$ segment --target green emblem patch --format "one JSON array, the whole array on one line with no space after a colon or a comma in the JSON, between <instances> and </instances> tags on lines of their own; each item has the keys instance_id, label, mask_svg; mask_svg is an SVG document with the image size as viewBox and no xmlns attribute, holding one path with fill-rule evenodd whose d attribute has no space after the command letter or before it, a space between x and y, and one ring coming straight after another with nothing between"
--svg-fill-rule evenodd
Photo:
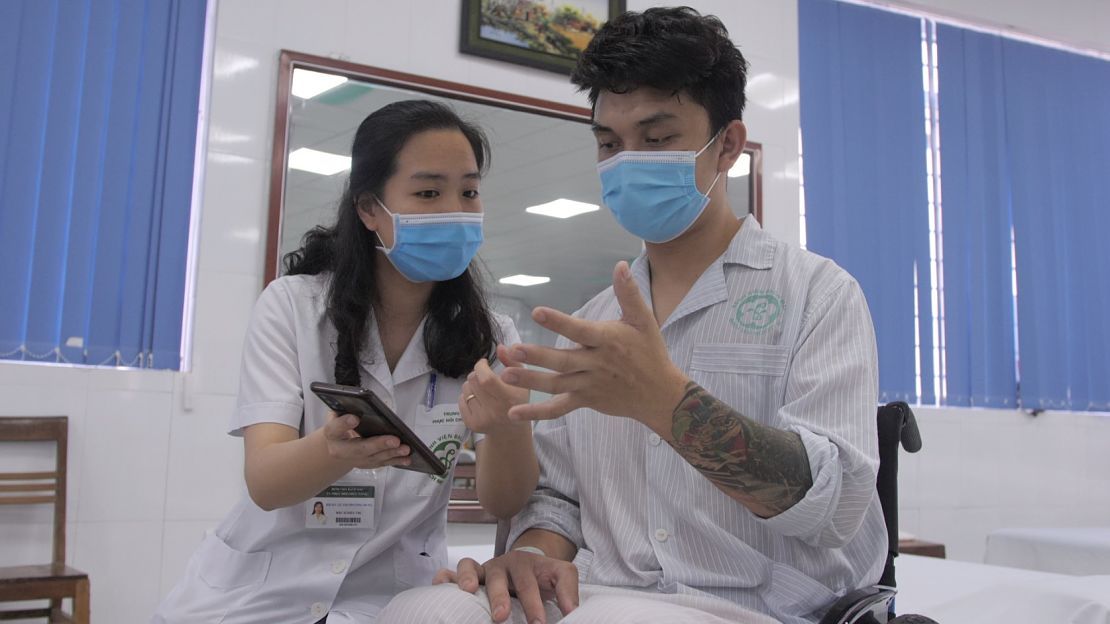
<instances>
[{"instance_id":1,"label":"green emblem patch","mask_svg":"<svg viewBox=\"0 0 1110 624\"><path fill-rule=\"evenodd\" d=\"M439 460L440 459L449 470L454 462L461 447L461 441L457 435L445 435L437 439L430 448ZM428 476L438 482L442 482L445 478L433 475Z\"/></svg>"},{"instance_id":2,"label":"green emblem patch","mask_svg":"<svg viewBox=\"0 0 1110 624\"><path fill-rule=\"evenodd\" d=\"M748 295L736 304L734 315L731 321L738 328L751 332L761 332L775 323L781 315L783 310L783 302L779 296L771 292L756 292Z\"/></svg>"}]
</instances>

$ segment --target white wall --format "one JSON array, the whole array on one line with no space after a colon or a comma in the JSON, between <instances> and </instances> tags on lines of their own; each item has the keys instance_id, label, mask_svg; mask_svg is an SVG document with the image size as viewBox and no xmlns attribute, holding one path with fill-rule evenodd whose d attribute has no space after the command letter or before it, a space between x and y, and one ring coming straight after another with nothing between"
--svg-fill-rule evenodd
<instances>
[{"instance_id":1,"label":"white wall","mask_svg":"<svg viewBox=\"0 0 1110 624\"><path fill-rule=\"evenodd\" d=\"M241 493L241 443L223 434L235 402L242 337L251 306L261 287L271 137L278 51L284 48L579 105L585 102L561 76L458 54L459 1L219 0L209 137L199 250L194 365L192 374L76 369L0 364L0 413L7 415L67 414L71 420L68 562L91 573L94 621L126 624L146 621L161 596L173 585L203 532L216 524ZM986 529L1007 524L1110 522L1110 454L1097 452L1110 446L1110 422L1095 417L1051 414L1031 422L1017 413L919 409L927 451L905 465L903 484L906 529L949 542L953 556L977 558ZM764 144L764 207L766 227L785 241L798 241L797 145L798 121L796 4L788 0L705 0L691 5L721 16L753 66L747 120L752 139ZM0 565L44 561L48 557L49 531L44 510L1 510ZM48 460L42 447L19 453L0 447L1 464L41 465ZM1056 22L1085 28L1085 13L1062 11ZM1019 2L986 2L1004 14ZM642 9L653 3L629 0L629 9ZM1067 506L1082 492L1090 503ZM1001 441L992 440L994 426L1001 428ZM1092 16L1099 1L1086 0Z\"/></svg>"}]
</instances>

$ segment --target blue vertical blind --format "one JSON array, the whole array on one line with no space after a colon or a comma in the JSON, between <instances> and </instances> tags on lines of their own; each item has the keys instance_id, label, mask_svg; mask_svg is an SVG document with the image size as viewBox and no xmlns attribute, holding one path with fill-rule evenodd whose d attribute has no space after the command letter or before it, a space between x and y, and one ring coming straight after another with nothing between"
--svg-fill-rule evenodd
<instances>
[{"instance_id":1,"label":"blue vertical blind","mask_svg":"<svg viewBox=\"0 0 1110 624\"><path fill-rule=\"evenodd\" d=\"M0 350L2 359L179 369L193 170L203 51L206 3L202 0L15 0L0 2Z\"/></svg>"},{"instance_id":2,"label":"blue vertical blind","mask_svg":"<svg viewBox=\"0 0 1110 624\"><path fill-rule=\"evenodd\" d=\"M941 123L943 130L946 307L949 403L964 405L1018 405L1033 409L1110 410L1110 313L1110 249L1104 240L1110 221L1110 62L983 33L942 25L938 30ZM956 331L964 340L951 339Z\"/></svg>"},{"instance_id":3,"label":"blue vertical blind","mask_svg":"<svg viewBox=\"0 0 1110 624\"><path fill-rule=\"evenodd\" d=\"M805 163L806 236L808 249L835 260L858 280L866 296L875 325L880 367L880 400L933 401L933 341L930 309L932 284L929 243L927 153L922 75L922 20L831 0L800 0L799 7L800 70L802 139ZM926 382L918 389L918 374Z\"/></svg>"},{"instance_id":4,"label":"blue vertical blind","mask_svg":"<svg viewBox=\"0 0 1110 624\"><path fill-rule=\"evenodd\" d=\"M961 406L1010 407L1017 406L1017 376L1015 364L1015 333L1012 283L1010 194L1008 156L1006 146L1006 119L1002 74L1002 40L998 37L940 24L937 28L939 89L938 96L942 140L944 312L947 390L946 403Z\"/></svg>"},{"instance_id":5,"label":"blue vertical blind","mask_svg":"<svg viewBox=\"0 0 1110 624\"><path fill-rule=\"evenodd\" d=\"M1110 67L1110 62L1003 38L1001 76L1004 92L1011 209L1016 246L1018 347L1021 404L1030 408L1088 410L1110 410L1110 250L1105 239L1110 231Z\"/></svg>"}]
</instances>

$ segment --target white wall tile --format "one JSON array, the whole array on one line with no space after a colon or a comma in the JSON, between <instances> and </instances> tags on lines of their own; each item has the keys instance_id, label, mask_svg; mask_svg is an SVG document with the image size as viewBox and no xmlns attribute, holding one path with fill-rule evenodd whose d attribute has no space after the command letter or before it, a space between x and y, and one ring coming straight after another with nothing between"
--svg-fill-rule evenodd
<instances>
[{"instance_id":1,"label":"white wall tile","mask_svg":"<svg viewBox=\"0 0 1110 624\"><path fill-rule=\"evenodd\" d=\"M923 509L930 508L955 508L960 500L964 476L961 466L961 433L959 424L950 422L943 418L935 418L921 417L919 409L914 411L919 414L918 422L922 437L922 448L919 461L920 486L918 501Z\"/></svg>"},{"instance_id":2,"label":"white wall tile","mask_svg":"<svg viewBox=\"0 0 1110 624\"><path fill-rule=\"evenodd\" d=\"M325 56L339 55L345 53L343 36L344 26L348 23L347 0L221 0L217 29L220 38L230 37L257 43ZM377 8L371 19L379 22L392 23L401 3L359 2Z\"/></svg>"},{"instance_id":3,"label":"white wall tile","mask_svg":"<svg viewBox=\"0 0 1110 624\"><path fill-rule=\"evenodd\" d=\"M0 548L0 567L26 565L39 565L49 563L52 557L51 548L53 536L53 525L50 520L49 513L44 514L37 509L45 506L37 506L32 510L30 506L12 507L0 507L0 536L2 536L3 548Z\"/></svg>"},{"instance_id":4,"label":"white wall tile","mask_svg":"<svg viewBox=\"0 0 1110 624\"><path fill-rule=\"evenodd\" d=\"M234 396L201 394L193 397L193 409L185 411L180 400L174 401L170 442L166 490L165 519L169 521L217 521L222 518L240 497L243 491L243 439L227 435L228 423L235 408L236 400Z\"/></svg>"},{"instance_id":5,"label":"white wall tile","mask_svg":"<svg viewBox=\"0 0 1110 624\"><path fill-rule=\"evenodd\" d=\"M343 56L358 63L374 66L394 68L415 74L411 56L423 56L423 51L413 50L412 55L407 52L412 49L413 34L421 40L443 37L428 37L427 33L436 32L441 34L437 28L433 28L423 22L423 15L417 15L420 22L415 31L413 27L413 14L418 10L424 13L450 13L457 16L461 14L456 1L440 2L434 11L429 11L427 2L407 2L388 13L388 19L383 19L382 7L373 3L353 2L348 5L349 17L341 26L342 30ZM397 66L398 62L407 66L403 69ZM455 43L457 52L457 36L451 39ZM406 51L400 56L399 51Z\"/></svg>"},{"instance_id":6,"label":"white wall tile","mask_svg":"<svg viewBox=\"0 0 1110 624\"><path fill-rule=\"evenodd\" d=\"M1083 428L1083 449L1082 454L1084 463L1079 480L1082 486L1086 496L1101 494L1101 503L1110 505L1110 456L1110 417L1103 417ZM1105 516L1106 523L1110 525L1110 513Z\"/></svg>"},{"instance_id":7,"label":"white wall tile","mask_svg":"<svg viewBox=\"0 0 1110 624\"><path fill-rule=\"evenodd\" d=\"M86 379L91 369L85 368L16 362L0 362L0 385L11 386L29 386L52 385L56 387L61 387L79 389L86 387ZM3 412L8 412L6 405Z\"/></svg>"},{"instance_id":8,"label":"white wall tile","mask_svg":"<svg viewBox=\"0 0 1110 624\"><path fill-rule=\"evenodd\" d=\"M408 72L456 81L462 76L466 76L465 65L467 59L472 58L461 55L459 51L459 21L461 17L461 8L459 2L441 3L436 10L429 10L429 3L417 1L407 3L409 16L398 15L398 29L407 26L408 39L420 41L420 45L408 45L407 59L403 62ZM389 57L392 50L385 46L374 46L373 50L364 51L377 60L374 65L390 64ZM443 36L449 32L454 36Z\"/></svg>"},{"instance_id":9,"label":"white wall tile","mask_svg":"<svg viewBox=\"0 0 1110 624\"><path fill-rule=\"evenodd\" d=\"M799 228L798 209L800 201L800 189L798 177L798 156L795 148L785 148L766 144L763 148L763 228L777 238L795 246L799 244Z\"/></svg>"},{"instance_id":10,"label":"white wall tile","mask_svg":"<svg viewBox=\"0 0 1110 624\"><path fill-rule=\"evenodd\" d=\"M943 509L938 508L922 508L920 512L920 526L918 537L925 540L944 543L949 558L967 561L982 562L988 532L1002 526L1002 511L997 508L970 509L962 508Z\"/></svg>"},{"instance_id":11,"label":"white wall tile","mask_svg":"<svg viewBox=\"0 0 1110 624\"><path fill-rule=\"evenodd\" d=\"M262 289L262 276L211 271L198 274L196 305L192 380L196 393L237 395L242 346L253 305Z\"/></svg>"},{"instance_id":12,"label":"white wall tile","mask_svg":"<svg viewBox=\"0 0 1110 624\"><path fill-rule=\"evenodd\" d=\"M793 150L797 149L800 112L796 101L788 99L788 93L796 82L797 67L790 67L780 59L753 55L750 59L748 97L745 118L752 139L767 144Z\"/></svg>"},{"instance_id":13,"label":"white wall tile","mask_svg":"<svg viewBox=\"0 0 1110 624\"><path fill-rule=\"evenodd\" d=\"M921 456L922 452L910 453L900 450L899 455L899 469L898 473L899 495L899 504L904 507L915 508L920 505L921 478L920 474Z\"/></svg>"},{"instance_id":14,"label":"white wall tile","mask_svg":"<svg viewBox=\"0 0 1110 624\"><path fill-rule=\"evenodd\" d=\"M1084 447L1084 428L1067 423L1067 415L1058 415L1050 419L1037 418L1028 429L1029 434L1024 441L1021 460L1028 464L1031 457L1037 457L1037 468L1033 473L1031 484L1036 484L1034 498L1047 505L1063 506L1086 498L1087 494L1083 487L1082 479L1077 477L1082 474L1085 466Z\"/></svg>"},{"instance_id":15,"label":"white wall tile","mask_svg":"<svg viewBox=\"0 0 1110 624\"><path fill-rule=\"evenodd\" d=\"M967 418L968 422L962 423L959 427L959 440L957 468L960 476L958 496L955 505L962 507L981 507L996 506L1000 504L999 487L1003 481L1013 482L1007 468L1011 462L1000 461L1000 455L1010 453L1007 449L997 447L1001 440L1012 440L1018 430L1012 425L1001 426L976 422L976 418ZM993 452L985 452L985 449L998 449Z\"/></svg>"},{"instance_id":16,"label":"white wall tile","mask_svg":"<svg viewBox=\"0 0 1110 624\"><path fill-rule=\"evenodd\" d=\"M899 507L899 531L905 533L920 537L920 528L921 524L920 520L921 514L921 509L914 507Z\"/></svg>"},{"instance_id":17,"label":"white wall tile","mask_svg":"<svg viewBox=\"0 0 1110 624\"><path fill-rule=\"evenodd\" d=\"M285 15L276 9L276 3L269 0L218 0L217 6L216 35L220 38L230 38L269 45L272 41L277 24L285 19Z\"/></svg>"},{"instance_id":18,"label":"white wall tile","mask_svg":"<svg viewBox=\"0 0 1110 624\"><path fill-rule=\"evenodd\" d=\"M796 56L796 36L784 36L792 29L792 21L796 19L795 2L771 0L703 0L694 6L701 12L716 15L721 18L729 32L731 39L736 43L743 54L757 51L761 55L774 58Z\"/></svg>"},{"instance_id":19,"label":"white wall tile","mask_svg":"<svg viewBox=\"0 0 1110 624\"><path fill-rule=\"evenodd\" d=\"M1110 503L1105 500L1106 496L1100 496L1097 500L1090 504L1081 506L1069 507L1066 513L1073 515L1076 519L1076 526L1098 526L1105 527L1110 525ZM1105 488L1099 491L1103 493L1110 491L1110 488Z\"/></svg>"},{"instance_id":20,"label":"white wall tile","mask_svg":"<svg viewBox=\"0 0 1110 624\"><path fill-rule=\"evenodd\" d=\"M81 472L72 476L80 482L81 494L75 519L81 523L98 522L161 521L163 514L172 394L123 391L89 391Z\"/></svg>"},{"instance_id":21,"label":"white wall tile","mask_svg":"<svg viewBox=\"0 0 1110 624\"><path fill-rule=\"evenodd\" d=\"M1027 500L1027 504L999 507L999 528L1021 528L1068 527L1083 526L1087 524L1084 517L1076 512L1080 510L1076 506L1060 505L1051 505L1043 503L1030 504Z\"/></svg>"},{"instance_id":22,"label":"white wall tile","mask_svg":"<svg viewBox=\"0 0 1110 624\"><path fill-rule=\"evenodd\" d=\"M93 390L120 390L144 392L168 392L172 390L176 372L167 370L151 370L100 368L88 370L88 387Z\"/></svg>"},{"instance_id":23,"label":"white wall tile","mask_svg":"<svg viewBox=\"0 0 1110 624\"><path fill-rule=\"evenodd\" d=\"M77 528L77 547L74 558L74 566L88 573L90 578L91 612L96 623L139 623L149 621L159 598L161 569L163 524L160 520L149 522L80 523Z\"/></svg>"},{"instance_id":24,"label":"white wall tile","mask_svg":"<svg viewBox=\"0 0 1110 624\"><path fill-rule=\"evenodd\" d=\"M277 69L280 49L274 46L229 39L217 39L213 61L210 96L209 123L210 150L269 161L275 104L274 100L277 81Z\"/></svg>"},{"instance_id":25,"label":"white wall tile","mask_svg":"<svg viewBox=\"0 0 1110 624\"><path fill-rule=\"evenodd\" d=\"M1034 420L1024 415L1015 415L1014 424L1008 427L999 427L998 432L977 449L987 462L993 459L999 479L994 499L999 504L1014 506L1036 501L1041 505L1059 505L1076 500L1082 493L1081 480L1076 478L1083 466L1083 451L1082 428L1072 426L1066 419L1055 423ZM994 448L994 453L982 453L982 448Z\"/></svg>"},{"instance_id":26,"label":"white wall tile","mask_svg":"<svg viewBox=\"0 0 1110 624\"><path fill-rule=\"evenodd\" d=\"M992 491L988 493L995 504L1006 506L1026 505L1034 494L1036 472L1039 466L1039 462L1027 460L1030 450L1027 446L1027 435L1020 425L999 428L993 435L989 453L980 447L981 463L993 459L996 465L997 480Z\"/></svg>"},{"instance_id":27,"label":"white wall tile","mask_svg":"<svg viewBox=\"0 0 1110 624\"><path fill-rule=\"evenodd\" d=\"M209 151L205 177L204 199L202 205L199 268L203 272L237 273L256 276L263 274L263 261L268 223L269 168L262 160L231 154Z\"/></svg>"}]
</instances>

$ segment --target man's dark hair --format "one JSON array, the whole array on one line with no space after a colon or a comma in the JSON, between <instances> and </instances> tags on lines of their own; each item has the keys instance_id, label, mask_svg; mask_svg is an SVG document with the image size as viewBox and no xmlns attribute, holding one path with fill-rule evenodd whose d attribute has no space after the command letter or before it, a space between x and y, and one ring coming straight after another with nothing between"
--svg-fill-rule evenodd
<instances>
[{"instance_id":1,"label":"man's dark hair","mask_svg":"<svg viewBox=\"0 0 1110 624\"><path fill-rule=\"evenodd\" d=\"M651 8L643 12L625 12L603 25L582 54L570 80L581 90L589 90L589 102L594 106L601 90L623 93L645 86L673 93L684 92L708 111L713 133L733 120L742 118L748 63L731 40L723 23L715 16L701 14L689 7Z\"/></svg>"}]
</instances>

